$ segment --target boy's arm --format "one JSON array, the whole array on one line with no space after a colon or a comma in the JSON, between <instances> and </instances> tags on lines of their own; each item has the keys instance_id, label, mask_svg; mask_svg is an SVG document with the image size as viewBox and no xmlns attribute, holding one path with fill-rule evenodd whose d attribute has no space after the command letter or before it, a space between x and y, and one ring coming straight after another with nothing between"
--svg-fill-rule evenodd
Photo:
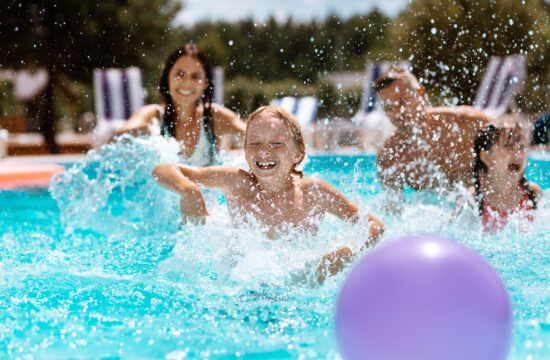
<instances>
[{"instance_id":1,"label":"boy's arm","mask_svg":"<svg viewBox=\"0 0 550 360\"><path fill-rule=\"evenodd\" d=\"M323 209L346 221L355 222L359 220L358 209L355 205L345 198L343 194L325 182L318 180L314 182L318 190L319 202ZM354 254L348 247L344 246L332 252L324 255L317 269L318 279L318 283L323 283L328 275L334 275L338 273L353 259ZM368 213L369 233L368 238L360 249L362 250L375 244L383 234L384 228L382 223L379 219Z\"/></svg>"},{"instance_id":2,"label":"boy's arm","mask_svg":"<svg viewBox=\"0 0 550 360\"><path fill-rule=\"evenodd\" d=\"M327 276L333 276L342 271L347 264L351 262L356 254L347 246L341 246L335 251L325 254L322 259L316 270L317 277L317 281L321 284L325 281ZM384 231L384 228L382 222L374 216L368 213L369 227L369 237L361 247L360 250L361 251L377 243Z\"/></svg>"},{"instance_id":3,"label":"boy's arm","mask_svg":"<svg viewBox=\"0 0 550 360\"><path fill-rule=\"evenodd\" d=\"M357 206L351 202L339 191L327 183L321 180L312 180L311 187L315 196L316 205L321 207L321 209L334 215L343 220L355 222L359 219Z\"/></svg>"},{"instance_id":4,"label":"boy's arm","mask_svg":"<svg viewBox=\"0 0 550 360\"><path fill-rule=\"evenodd\" d=\"M218 189L227 192L236 184L246 176L246 172L237 168L215 166L209 167L192 167L179 164L160 164L155 167L152 175L162 186L177 193L187 192L191 189L202 187Z\"/></svg>"},{"instance_id":5,"label":"boy's arm","mask_svg":"<svg viewBox=\"0 0 550 360\"><path fill-rule=\"evenodd\" d=\"M351 202L339 191L322 180L315 180L314 185L318 191L318 202L324 210L338 217L343 220L354 222L358 221L359 219L357 206ZM369 230L370 236L373 240L377 240L383 232L383 223L377 218L369 213L367 217L370 226Z\"/></svg>"},{"instance_id":6,"label":"boy's arm","mask_svg":"<svg viewBox=\"0 0 550 360\"><path fill-rule=\"evenodd\" d=\"M185 223L188 218L194 221L204 222L207 212L205 203L201 192L199 186L214 188L227 192L235 181L241 174L242 170L224 167L213 167L195 168L174 164L160 164L155 167L152 174L159 184L164 187L181 195L180 207Z\"/></svg>"}]
</instances>

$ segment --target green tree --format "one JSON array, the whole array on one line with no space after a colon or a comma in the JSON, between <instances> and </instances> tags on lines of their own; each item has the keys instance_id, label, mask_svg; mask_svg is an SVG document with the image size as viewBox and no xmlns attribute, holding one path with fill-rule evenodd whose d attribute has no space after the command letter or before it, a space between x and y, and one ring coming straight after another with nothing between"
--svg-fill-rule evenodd
<instances>
[{"instance_id":1,"label":"green tree","mask_svg":"<svg viewBox=\"0 0 550 360\"><path fill-rule=\"evenodd\" d=\"M234 23L220 22L213 23L203 22L184 30L184 40L197 42L210 56L211 61L216 65L224 66L229 79L240 77L254 78L263 82L275 82L293 79L304 84L316 83L319 73L338 70L359 70L364 68L366 56L376 57L378 50L386 46L385 35L390 19L377 10L373 10L370 14L345 20L333 15L322 21L297 22L292 19L282 22L270 18L263 22L259 22L249 19Z\"/></svg>"},{"instance_id":2,"label":"green tree","mask_svg":"<svg viewBox=\"0 0 550 360\"><path fill-rule=\"evenodd\" d=\"M41 100L44 104L43 124L42 129L51 152L59 151L54 141L55 129L55 109L56 85L68 81L80 81L88 83L92 80L92 69L98 67L120 67L135 65L147 68L158 66L160 49L172 41L170 23L181 5L177 0L109 0L103 1L79 0L29 0L25 1L4 1L0 7L0 54L0 68L42 67L49 71L50 81Z\"/></svg>"},{"instance_id":3,"label":"green tree","mask_svg":"<svg viewBox=\"0 0 550 360\"><path fill-rule=\"evenodd\" d=\"M409 6L394 22L392 29L393 46L398 56L412 60L418 75L426 81L429 88L438 95L449 100L454 98L460 103L471 104L481 78L491 56L519 53L527 55L529 77L524 94L528 100L523 103L525 108L532 111L540 108L546 79L549 69L548 54L550 43L550 33L548 29L550 22L549 11L543 0L524 0L520 1L498 0L454 0L442 2L438 0L413 0Z\"/></svg>"}]
</instances>

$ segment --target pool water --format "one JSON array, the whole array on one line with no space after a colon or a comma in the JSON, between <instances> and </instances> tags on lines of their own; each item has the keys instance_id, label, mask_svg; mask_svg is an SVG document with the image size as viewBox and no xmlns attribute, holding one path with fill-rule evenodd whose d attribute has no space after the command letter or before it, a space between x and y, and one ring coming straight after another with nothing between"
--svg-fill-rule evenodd
<instances>
[{"instance_id":1,"label":"pool water","mask_svg":"<svg viewBox=\"0 0 550 360\"><path fill-rule=\"evenodd\" d=\"M242 228L233 226L220 194L208 192L206 196L211 215L205 226L179 226L177 197L159 188L150 178L150 172L156 161L174 161L174 154L159 148L151 153L146 144L135 142L122 149L116 146L91 155L55 181L50 190L0 191L0 358L125 358L300 359L339 358L333 328L334 303L345 273L317 287L312 280L316 264L324 252L344 244L357 248L362 243L361 225L350 225L331 218L321 220L319 232L313 236L292 232L285 238L275 241L263 238L253 225ZM336 186L355 202L382 218L387 230L383 242L407 233L440 233L466 244L485 256L503 278L511 296L514 312L514 331L510 359L550 359L550 287L548 283L550 231L548 200L543 201L533 224L512 224L499 234L483 234L479 223L471 213L452 219L453 205L435 194L408 193L400 216L382 212L384 196L376 176L374 155L353 156L311 156L304 169L307 176L319 177ZM543 187L546 199L550 196L550 159L530 157L526 176Z\"/></svg>"}]
</instances>

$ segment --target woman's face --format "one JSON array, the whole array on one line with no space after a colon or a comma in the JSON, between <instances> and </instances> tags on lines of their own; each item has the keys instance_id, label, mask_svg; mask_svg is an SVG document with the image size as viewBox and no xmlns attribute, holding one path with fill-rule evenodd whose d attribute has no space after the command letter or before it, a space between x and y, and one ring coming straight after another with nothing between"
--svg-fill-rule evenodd
<instances>
[{"instance_id":1,"label":"woman's face","mask_svg":"<svg viewBox=\"0 0 550 360\"><path fill-rule=\"evenodd\" d=\"M205 72L203 67L199 60L189 55L184 55L179 58L169 72L169 88L170 94L174 102L179 105L186 105L196 103L204 92L208 85Z\"/></svg>"},{"instance_id":2,"label":"woman's face","mask_svg":"<svg viewBox=\"0 0 550 360\"><path fill-rule=\"evenodd\" d=\"M526 167L527 159L527 139L524 131L520 127L504 129L499 136L497 143L488 151L483 151L481 160L487 165L489 171L497 173L504 177L508 177L512 180L517 181L523 176Z\"/></svg>"},{"instance_id":3,"label":"woman's face","mask_svg":"<svg viewBox=\"0 0 550 360\"><path fill-rule=\"evenodd\" d=\"M246 160L252 173L259 179L274 179L285 178L289 176L293 167L300 160L301 155L284 122L280 119L272 115L266 114L261 114L249 122L244 148Z\"/></svg>"}]
</instances>

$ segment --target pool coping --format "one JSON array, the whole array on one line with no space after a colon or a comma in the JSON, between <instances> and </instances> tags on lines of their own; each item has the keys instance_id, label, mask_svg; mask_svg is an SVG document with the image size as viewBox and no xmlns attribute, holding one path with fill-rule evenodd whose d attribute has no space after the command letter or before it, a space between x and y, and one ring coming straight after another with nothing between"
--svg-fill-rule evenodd
<instances>
[{"instance_id":1,"label":"pool coping","mask_svg":"<svg viewBox=\"0 0 550 360\"><path fill-rule=\"evenodd\" d=\"M86 156L85 154L62 154L60 155L26 155L12 156L0 159L0 163L31 163L42 164L47 163L66 164L73 163L77 162Z\"/></svg>"}]
</instances>

